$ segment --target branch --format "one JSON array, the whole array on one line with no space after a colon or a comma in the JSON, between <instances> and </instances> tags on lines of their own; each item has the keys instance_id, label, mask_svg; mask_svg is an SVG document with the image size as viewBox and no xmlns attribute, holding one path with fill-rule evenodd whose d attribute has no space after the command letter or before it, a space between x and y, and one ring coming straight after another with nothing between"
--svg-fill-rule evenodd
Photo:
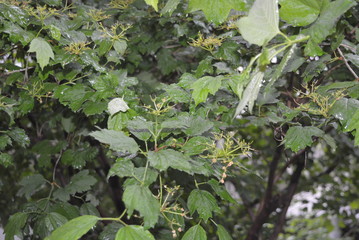
<instances>
[{"instance_id":1,"label":"branch","mask_svg":"<svg viewBox=\"0 0 359 240\"><path fill-rule=\"evenodd\" d=\"M281 206L282 204L282 210L278 218L273 232L269 240L276 240L282 231L286 221L286 215L289 207L297 188L301 174L305 166L305 151L301 151L300 154L296 154L294 157L297 167L295 171L292 175L290 179L290 181L284 193L279 195L279 200Z\"/></svg>"},{"instance_id":2,"label":"branch","mask_svg":"<svg viewBox=\"0 0 359 240\"><path fill-rule=\"evenodd\" d=\"M4 76L10 75L14 73L27 71L27 70L35 68L33 67L27 67L29 68L25 68L11 71L7 72L4 72L0 74ZM3 70L5 69L0 69Z\"/></svg>"},{"instance_id":3,"label":"branch","mask_svg":"<svg viewBox=\"0 0 359 240\"><path fill-rule=\"evenodd\" d=\"M262 229L263 225L267 220L272 212L277 208L278 202L273 199L273 187L274 183L275 173L277 169L280 158L284 149L284 145L279 145L276 149L274 153L272 161L270 164L270 170L265 194L261 202L253 223L249 230L247 235L246 240L258 240L260 231Z\"/></svg>"},{"instance_id":4,"label":"branch","mask_svg":"<svg viewBox=\"0 0 359 240\"><path fill-rule=\"evenodd\" d=\"M359 78L359 77L355 72L350 66L348 62L344 56L344 55L340 49L339 46L337 49L345 64L348 69L352 74L355 78L357 81Z\"/></svg>"},{"instance_id":5,"label":"branch","mask_svg":"<svg viewBox=\"0 0 359 240\"><path fill-rule=\"evenodd\" d=\"M291 164L295 163L295 162L298 158L299 155L303 154L304 151L305 153L305 149L302 149L293 156L287 161L285 166L283 167L282 168L279 172L275 177L274 182L275 183L280 179L286 170Z\"/></svg>"}]
</instances>

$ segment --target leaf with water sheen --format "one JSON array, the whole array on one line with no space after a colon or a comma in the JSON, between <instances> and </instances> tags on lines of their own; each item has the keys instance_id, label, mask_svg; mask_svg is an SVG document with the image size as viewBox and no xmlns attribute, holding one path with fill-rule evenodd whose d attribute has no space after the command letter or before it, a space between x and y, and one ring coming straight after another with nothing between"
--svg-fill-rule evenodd
<instances>
[{"instance_id":1,"label":"leaf with water sheen","mask_svg":"<svg viewBox=\"0 0 359 240\"><path fill-rule=\"evenodd\" d=\"M244 39L252 44L256 44L261 46L269 41L280 32L278 26L279 22L278 9L278 5L276 0L256 0L249 12L248 17L242 17L236 24L240 31Z\"/></svg>"},{"instance_id":2,"label":"leaf with water sheen","mask_svg":"<svg viewBox=\"0 0 359 240\"><path fill-rule=\"evenodd\" d=\"M234 9L240 11L244 11L246 7L246 1L242 0L190 0L189 3L189 11L191 12L199 10L202 10L208 20L214 22L215 24L219 24L225 21L227 18L229 14L231 9Z\"/></svg>"},{"instance_id":3,"label":"leaf with water sheen","mask_svg":"<svg viewBox=\"0 0 359 240\"><path fill-rule=\"evenodd\" d=\"M127 226L122 228L117 232L115 240L155 240L155 239L151 233L147 230L143 230L145 229L141 226L133 225L129 225Z\"/></svg>"},{"instance_id":4,"label":"leaf with water sheen","mask_svg":"<svg viewBox=\"0 0 359 240\"><path fill-rule=\"evenodd\" d=\"M199 225L194 225L196 226L191 227L185 234L181 240L207 240L207 238L205 230Z\"/></svg>"},{"instance_id":5,"label":"leaf with water sheen","mask_svg":"<svg viewBox=\"0 0 359 240\"><path fill-rule=\"evenodd\" d=\"M208 220L208 218L212 217L212 211L218 211L220 210L217 204L217 202L213 195L209 193L210 192L204 190L194 189L190 194L188 198L187 204L191 214L192 214L196 211L197 211L200 217L206 221Z\"/></svg>"},{"instance_id":6,"label":"leaf with water sheen","mask_svg":"<svg viewBox=\"0 0 359 240\"><path fill-rule=\"evenodd\" d=\"M79 239L85 234L93 227L94 227L97 222L100 219L96 216L88 215L84 215L71 220L55 230L50 236L45 239L46 240L75 240Z\"/></svg>"},{"instance_id":7,"label":"leaf with water sheen","mask_svg":"<svg viewBox=\"0 0 359 240\"><path fill-rule=\"evenodd\" d=\"M35 52L36 54L37 61L42 69L47 65L49 64L49 62L50 58L54 59L54 54L51 47L49 43L48 43L42 38L38 37L34 39L33 39L30 44L30 48L29 48L28 52Z\"/></svg>"},{"instance_id":8,"label":"leaf with water sheen","mask_svg":"<svg viewBox=\"0 0 359 240\"><path fill-rule=\"evenodd\" d=\"M264 75L264 73L260 71L257 71L253 73L253 76L250 82L246 88L243 94L243 96L236 109L235 116L239 115L245 108L248 104L248 110L251 114L254 103L258 96L261 85Z\"/></svg>"}]
</instances>

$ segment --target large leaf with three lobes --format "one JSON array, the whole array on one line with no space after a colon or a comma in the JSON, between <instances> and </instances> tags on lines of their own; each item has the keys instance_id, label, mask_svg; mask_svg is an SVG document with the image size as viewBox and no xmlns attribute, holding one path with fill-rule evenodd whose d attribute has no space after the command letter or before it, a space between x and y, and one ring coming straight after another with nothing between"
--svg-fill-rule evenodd
<instances>
[{"instance_id":1,"label":"large leaf with three lobes","mask_svg":"<svg viewBox=\"0 0 359 240\"><path fill-rule=\"evenodd\" d=\"M42 38L38 37L34 39L33 39L30 44L30 48L29 48L28 52L36 52L36 56L37 60L42 70L46 65L48 65L50 58L54 59L54 54L51 47L49 43L48 43Z\"/></svg>"},{"instance_id":2,"label":"large leaf with three lobes","mask_svg":"<svg viewBox=\"0 0 359 240\"><path fill-rule=\"evenodd\" d=\"M153 227L157 222L160 212L160 205L156 198L152 194L148 187L136 184L127 186L125 190L123 196L123 200L128 210L128 216L132 215L133 211L135 210L139 211L144 218L144 227L148 228L149 227Z\"/></svg>"},{"instance_id":3,"label":"large leaf with three lobes","mask_svg":"<svg viewBox=\"0 0 359 240\"><path fill-rule=\"evenodd\" d=\"M242 0L190 0L189 3L189 8L190 12L201 10L203 11L205 15L208 20L214 22L215 24L219 24L225 21L227 18L229 14L231 9L239 10L240 11L244 11L246 6L246 1Z\"/></svg>"},{"instance_id":4,"label":"large leaf with three lobes","mask_svg":"<svg viewBox=\"0 0 359 240\"><path fill-rule=\"evenodd\" d=\"M136 153L139 149L139 148L136 142L133 138L126 136L123 132L119 131L109 130L105 129L101 129L103 130L91 132L90 135L99 141L106 144L109 144L111 149L115 151L134 153Z\"/></svg>"},{"instance_id":5,"label":"large leaf with three lobes","mask_svg":"<svg viewBox=\"0 0 359 240\"><path fill-rule=\"evenodd\" d=\"M151 233L147 230L143 230L145 229L141 226L133 225L129 225L127 226L122 228L117 232L115 240L155 240L155 239Z\"/></svg>"},{"instance_id":6,"label":"large leaf with three lobes","mask_svg":"<svg viewBox=\"0 0 359 240\"><path fill-rule=\"evenodd\" d=\"M276 0L256 0L251 8L247 17L242 17L236 24L240 31L244 39L252 44L256 44L260 46L264 45L280 32L278 27L279 21L278 9L278 5Z\"/></svg>"},{"instance_id":7,"label":"large leaf with three lobes","mask_svg":"<svg viewBox=\"0 0 359 240\"><path fill-rule=\"evenodd\" d=\"M200 217L206 221L208 220L208 218L212 217L212 211L216 212L220 210L217 204L217 202L215 198L209 192L204 190L195 189L190 193L187 204L191 214L192 214L196 211L197 211Z\"/></svg>"},{"instance_id":8,"label":"large leaf with three lobes","mask_svg":"<svg viewBox=\"0 0 359 240\"><path fill-rule=\"evenodd\" d=\"M87 233L91 228L95 226L95 225L99 219L97 216L88 215L84 215L71 220L55 230L50 236L45 239L46 240L70 240L68 239L75 240L80 239L83 235Z\"/></svg>"},{"instance_id":9,"label":"large leaf with three lobes","mask_svg":"<svg viewBox=\"0 0 359 240\"><path fill-rule=\"evenodd\" d=\"M284 142L286 148L290 148L292 151L297 152L300 150L312 145L313 141L312 137L315 136L319 137L323 137L324 133L323 131L316 127L310 126L303 127L301 126L295 126L290 128L287 132L283 142Z\"/></svg>"}]
</instances>

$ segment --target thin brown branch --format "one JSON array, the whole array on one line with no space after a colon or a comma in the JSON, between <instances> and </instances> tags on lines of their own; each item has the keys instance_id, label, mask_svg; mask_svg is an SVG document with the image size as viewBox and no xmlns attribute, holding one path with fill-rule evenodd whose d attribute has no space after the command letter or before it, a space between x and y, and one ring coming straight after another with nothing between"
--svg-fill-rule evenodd
<instances>
[{"instance_id":1,"label":"thin brown branch","mask_svg":"<svg viewBox=\"0 0 359 240\"><path fill-rule=\"evenodd\" d=\"M338 46L337 50L338 52L342 58L345 64L348 69L352 74L355 78L356 80L359 79L359 77L351 67L345 57L343 53Z\"/></svg>"},{"instance_id":2,"label":"thin brown branch","mask_svg":"<svg viewBox=\"0 0 359 240\"><path fill-rule=\"evenodd\" d=\"M27 67L29 68L25 68L11 71L7 72L4 72L0 74L4 76L10 75L14 73L27 71L27 70L35 68L33 67Z\"/></svg>"}]
</instances>

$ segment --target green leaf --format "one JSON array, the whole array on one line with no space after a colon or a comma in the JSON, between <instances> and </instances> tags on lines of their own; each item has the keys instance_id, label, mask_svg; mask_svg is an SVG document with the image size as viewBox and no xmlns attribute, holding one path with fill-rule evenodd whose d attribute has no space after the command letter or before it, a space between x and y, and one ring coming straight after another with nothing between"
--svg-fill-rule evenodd
<instances>
[{"instance_id":1,"label":"green leaf","mask_svg":"<svg viewBox=\"0 0 359 240\"><path fill-rule=\"evenodd\" d=\"M134 169L134 165L131 160L128 160L118 159L116 163L112 166L108 173L107 178L109 178L113 176L124 177L132 176L133 174Z\"/></svg>"},{"instance_id":2,"label":"green leaf","mask_svg":"<svg viewBox=\"0 0 359 240\"><path fill-rule=\"evenodd\" d=\"M356 146L359 145L359 110L357 110L350 119L349 119L345 129L346 132L355 130L355 139L354 143Z\"/></svg>"},{"instance_id":3,"label":"green leaf","mask_svg":"<svg viewBox=\"0 0 359 240\"><path fill-rule=\"evenodd\" d=\"M183 171L187 172L188 174L191 170L191 166L189 163L190 158L189 157L184 155L180 152L171 149L167 149L165 150L161 150L157 152L149 151L148 154L148 159L152 167L159 169L161 171L165 171L169 167Z\"/></svg>"},{"instance_id":4,"label":"green leaf","mask_svg":"<svg viewBox=\"0 0 359 240\"><path fill-rule=\"evenodd\" d=\"M89 175L89 170L83 170L71 177L70 183L63 188L57 189L54 193L54 197L63 201L68 201L70 196L71 195L72 195L90 190L91 188L97 181L93 176Z\"/></svg>"},{"instance_id":5,"label":"green leaf","mask_svg":"<svg viewBox=\"0 0 359 240\"><path fill-rule=\"evenodd\" d=\"M231 9L234 9L240 11L244 11L246 7L246 1L240 0L190 0L189 3L189 11L191 12L199 10L203 11L208 21L211 21L217 24L223 23L227 18L229 14Z\"/></svg>"},{"instance_id":6,"label":"green leaf","mask_svg":"<svg viewBox=\"0 0 359 240\"><path fill-rule=\"evenodd\" d=\"M281 6L280 11L280 17L287 22L295 26L304 26L308 25L316 20L321 10L322 0L283 0L279 2Z\"/></svg>"},{"instance_id":7,"label":"green leaf","mask_svg":"<svg viewBox=\"0 0 359 240\"><path fill-rule=\"evenodd\" d=\"M160 212L160 205L158 201L152 194L150 190L146 187L141 185L134 184L127 187L126 188L123 194L123 200L128 210L128 215L131 216L134 210L138 210L143 218L144 216L144 224L145 228L152 227L157 223Z\"/></svg>"},{"instance_id":8,"label":"green leaf","mask_svg":"<svg viewBox=\"0 0 359 240\"><path fill-rule=\"evenodd\" d=\"M31 197L34 193L40 190L41 190L41 186L46 183L46 179L40 174L33 174L35 175L28 176L24 178L20 181L20 185L22 186L19 190L17 194L17 196L21 196L25 195L26 199L27 198Z\"/></svg>"},{"instance_id":9,"label":"green leaf","mask_svg":"<svg viewBox=\"0 0 359 240\"><path fill-rule=\"evenodd\" d=\"M217 227L217 234L219 238L219 240L232 240L232 238L225 228L222 225L218 224Z\"/></svg>"},{"instance_id":10,"label":"green leaf","mask_svg":"<svg viewBox=\"0 0 359 240\"><path fill-rule=\"evenodd\" d=\"M243 96L236 109L235 116L237 116L242 113L242 112L248 105L248 110L251 114L254 104L254 103L258 96L261 85L264 75L265 74L261 71L257 71L253 73L253 75L252 79L244 91Z\"/></svg>"},{"instance_id":11,"label":"green leaf","mask_svg":"<svg viewBox=\"0 0 359 240\"><path fill-rule=\"evenodd\" d=\"M181 240L207 240L207 238L205 230L199 225L196 225L192 227L186 232Z\"/></svg>"},{"instance_id":12,"label":"green leaf","mask_svg":"<svg viewBox=\"0 0 359 240\"><path fill-rule=\"evenodd\" d=\"M181 1L182 0L169 0L166 4L161 11L161 15L168 14L170 16L171 16L173 12L174 12L178 5Z\"/></svg>"},{"instance_id":13,"label":"green leaf","mask_svg":"<svg viewBox=\"0 0 359 240\"><path fill-rule=\"evenodd\" d=\"M121 55L124 55L127 48L127 42L125 40L121 40L121 39L119 40L115 40L113 44L113 46L117 53Z\"/></svg>"},{"instance_id":14,"label":"green leaf","mask_svg":"<svg viewBox=\"0 0 359 240\"><path fill-rule=\"evenodd\" d=\"M113 222L105 226L103 230L99 236L98 240L114 240L116 235L119 230L119 229L123 227L124 226L116 222Z\"/></svg>"},{"instance_id":15,"label":"green leaf","mask_svg":"<svg viewBox=\"0 0 359 240\"><path fill-rule=\"evenodd\" d=\"M12 142L10 137L7 135L1 135L0 138L0 151L5 149L6 146L11 145Z\"/></svg>"},{"instance_id":16,"label":"green leaf","mask_svg":"<svg viewBox=\"0 0 359 240\"><path fill-rule=\"evenodd\" d=\"M223 77L221 76L214 77L208 76L206 76L199 79L192 84L191 87L193 90L192 96L194 100L196 105L197 105L202 102L206 102L208 94L210 93L213 95L218 91L221 86L221 81L222 83Z\"/></svg>"},{"instance_id":17,"label":"green leaf","mask_svg":"<svg viewBox=\"0 0 359 240\"><path fill-rule=\"evenodd\" d=\"M38 37L34 39L33 39L30 44L30 48L29 48L28 52L36 52L36 56L37 60L42 70L47 64L48 66L49 62L50 58L54 59L54 54L51 47L43 38Z\"/></svg>"},{"instance_id":18,"label":"green leaf","mask_svg":"<svg viewBox=\"0 0 359 240\"><path fill-rule=\"evenodd\" d=\"M212 217L212 211L218 212L220 209L217 204L217 202L215 198L209 192L204 190L194 189L190 194L187 201L187 204L191 214L192 216L195 211L197 211L200 217L206 221L210 218Z\"/></svg>"},{"instance_id":19,"label":"green leaf","mask_svg":"<svg viewBox=\"0 0 359 240\"><path fill-rule=\"evenodd\" d=\"M136 118L130 121L128 121L127 126L131 133L139 139L145 141L149 139L152 135L151 132L155 131L153 129L154 123L145 119L141 117L136 117Z\"/></svg>"},{"instance_id":20,"label":"green leaf","mask_svg":"<svg viewBox=\"0 0 359 240\"><path fill-rule=\"evenodd\" d=\"M78 173L71 177L70 183L65 187L67 191L71 194L79 193L90 190L91 188L97 181L93 176L89 175L89 170L85 170L78 172Z\"/></svg>"},{"instance_id":21,"label":"green leaf","mask_svg":"<svg viewBox=\"0 0 359 240\"><path fill-rule=\"evenodd\" d=\"M210 121L201 117L194 117L190 116L192 117L187 118L187 128L183 129L182 131L188 135L191 136L195 136L200 135L211 129L213 127L213 123Z\"/></svg>"},{"instance_id":22,"label":"green leaf","mask_svg":"<svg viewBox=\"0 0 359 240\"><path fill-rule=\"evenodd\" d=\"M30 140L28 136L26 134L24 130L20 128L15 128L9 132L8 133L8 137L9 135L12 139L14 141L20 145L22 148L26 147L30 144Z\"/></svg>"},{"instance_id":23,"label":"green leaf","mask_svg":"<svg viewBox=\"0 0 359 240\"><path fill-rule=\"evenodd\" d=\"M202 76L206 73L211 74L213 74L214 68L213 70L212 62L213 58L212 57L208 57L201 61L200 62L196 70L195 76L197 77L201 77Z\"/></svg>"},{"instance_id":24,"label":"green leaf","mask_svg":"<svg viewBox=\"0 0 359 240\"><path fill-rule=\"evenodd\" d=\"M115 240L155 240L155 239L151 233L147 230L143 230L145 229L141 226L133 225L129 225L122 228L117 232Z\"/></svg>"},{"instance_id":25,"label":"green leaf","mask_svg":"<svg viewBox=\"0 0 359 240\"><path fill-rule=\"evenodd\" d=\"M2 31L10 35L9 37L11 41L15 43L19 41L25 46L34 38L34 34L32 32L28 31L26 31L17 25L11 22L4 21L4 27Z\"/></svg>"},{"instance_id":26,"label":"green leaf","mask_svg":"<svg viewBox=\"0 0 359 240\"><path fill-rule=\"evenodd\" d=\"M109 117L108 119L107 126L108 124L108 129L113 130L120 131L127 126L128 121L137 115L135 111L131 109L127 110L129 111L123 112L118 112L118 113L114 115Z\"/></svg>"},{"instance_id":27,"label":"green leaf","mask_svg":"<svg viewBox=\"0 0 359 240\"><path fill-rule=\"evenodd\" d=\"M111 149L115 151L134 153L136 153L139 149L139 148L136 142L133 138L127 136L123 133L124 132L111 130L103 129L99 131L95 131L89 134L89 135L93 137L99 141L106 144L109 144Z\"/></svg>"},{"instance_id":28,"label":"green leaf","mask_svg":"<svg viewBox=\"0 0 359 240\"><path fill-rule=\"evenodd\" d=\"M8 167L12 165L13 165L13 159L11 155L7 153L0 152L0 165L5 166L3 167Z\"/></svg>"},{"instance_id":29,"label":"green leaf","mask_svg":"<svg viewBox=\"0 0 359 240\"><path fill-rule=\"evenodd\" d=\"M337 0L325 5L321 12L318 18L309 28L304 30L302 33L310 36L310 41L311 45L306 47L306 53L309 53L309 55L316 55L311 53L316 53L307 49L311 46L312 50L314 46L318 48L317 44L318 44L325 40L328 35L332 34L335 30L335 25L339 18L349 9L356 4L354 0ZM318 50L315 51L318 52Z\"/></svg>"},{"instance_id":30,"label":"green leaf","mask_svg":"<svg viewBox=\"0 0 359 240\"><path fill-rule=\"evenodd\" d=\"M280 32L278 27L279 21L277 0L256 0L251 8L247 17L242 17L236 24L245 40L252 44L256 44L260 46L264 45Z\"/></svg>"},{"instance_id":31,"label":"green leaf","mask_svg":"<svg viewBox=\"0 0 359 240\"><path fill-rule=\"evenodd\" d=\"M57 228L65 224L68 220L64 216L60 214L55 212L52 212L47 214L40 217L36 222L34 227L34 231L39 235L41 239L45 239L48 236Z\"/></svg>"},{"instance_id":32,"label":"green leaf","mask_svg":"<svg viewBox=\"0 0 359 240\"><path fill-rule=\"evenodd\" d=\"M343 131L346 131L348 128L348 122L353 116L359 108L359 101L355 99L352 99L344 98L337 101L330 110L329 113L339 120L343 128Z\"/></svg>"},{"instance_id":33,"label":"green leaf","mask_svg":"<svg viewBox=\"0 0 359 240\"><path fill-rule=\"evenodd\" d=\"M5 240L14 240L14 236L21 236L21 230L25 225L27 221L28 215L27 213L19 212L17 213L16 213L10 217L8 222L6 225L4 230L5 234Z\"/></svg>"},{"instance_id":34,"label":"green leaf","mask_svg":"<svg viewBox=\"0 0 359 240\"><path fill-rule=\"evenodd\" d=\"M92 215L100 217L100 214L96 207L93 204L89 203L85 203L81 205L80 210L80 214L83 215Z\"/></svg>"},{"instance_id":35,"label":"green leaf","mask_svg":"<svg viewBox=\"0 0 359 240\"><path fill-rule=\"evenodd\" d=\"M207 183L210 185L217 195L221 197L221 199L222 199L231 203L237 203L235 199L233 199L231 195L228 192L225 187L219 184L219 182L213 179L212 179Z\"/></svg>"},{"instance_id":36,"label":"green leaf","mask_svg":"<svg viewBox=\"0 0 359 240\"><path fill-rule=\"evenodd\" d=\"M355 199L357 200L352 201L349 205L353 210L355 210L359 209L359 199Z\"/></svg>"},{"instance_id":37,"label":"green leaf","mask_svg":"<svg viewBox=\"0 0 359 240\"><path fill-rule=\"evenodd\" d=\"M202 153L208 148L208 144L212 143L211 142L211 140L205 137L199 136L192 138L182 146L182 150L184 151L186 155L192 156L193 155L197 155Z\"/></svg>"},{"instance_id":38,"label":"green leaf","mask_svg":"<svg viewBox=\"0 0 359 240\"><path fill-rule=\"evenodd\" d=\"M310 147L312 145L313 141L312 137L314 136L321 137L325 134L324 133L323 131L316 127L308 126L304 127L300 126L293 126L295 127L290 127L286 134L286 135L283 142L284 142L286 148L290 148L292 151L297 152L302 149L303 149L308 146Z\"/></svg>"},{"instance_id":39,"label":"green leaf","mask_svg":"<svg viewBox=\"0 0 359 240\"><path fill-rule=\"evenodd\" d=\"M134 169L134 177L135 175L137 179L140 179L144 182L140 183L144 185L142 186L146 186L146 187L150 185L156 181L158 176L158 171L154 169L150 168L143 167L139 167ZM144 177L145 175L145 179Z\"/></svg>"},{"instance_id":40,"label":"green leaf","mask_svg":"<svg viewBox=\"0 0 359 240\"><path fill-rule=\"evenodd\" d=\"M157 12L158 10L158 0L145 0L145 2L149 5L151 5Z\"/></svg>"},{"instance_id":41,"label":"green leaf","mask_svg":"<svg viewBox=\"0 0 359 240\"><path fill-rule=\"evenodd\" d=\"M71 220L55 230L50 236L45 239L46 240L75 240L79 239L85 234L93 227L94 227L97 222L100 219L96 216L86 215L84 215Z\"/></svg>"},{"instance_id":42,"label":"green leaf","mask_svg":"<svg viewBox=\"0 0 359 240\"><path fill-rule=\"evenodd\" d=\"M50 33L52 37L53 38L58 41L60 40L61 36L61 30L57 27L53 25L49 25L51 26L48 26L48 28L50 31Z\"/></svg>"},{"instance_id":43,"label":"green leaf","mask_svg":"<svg viewBox=\"0 0 359 240\"><path fill-rule=\"evenodd\" d=\"M79 208L66 202L57 202L51 207L51 211L54 212L58 213L63 216L70 220L76 218L80 216Z\"/></svg>"}]
</instances>

